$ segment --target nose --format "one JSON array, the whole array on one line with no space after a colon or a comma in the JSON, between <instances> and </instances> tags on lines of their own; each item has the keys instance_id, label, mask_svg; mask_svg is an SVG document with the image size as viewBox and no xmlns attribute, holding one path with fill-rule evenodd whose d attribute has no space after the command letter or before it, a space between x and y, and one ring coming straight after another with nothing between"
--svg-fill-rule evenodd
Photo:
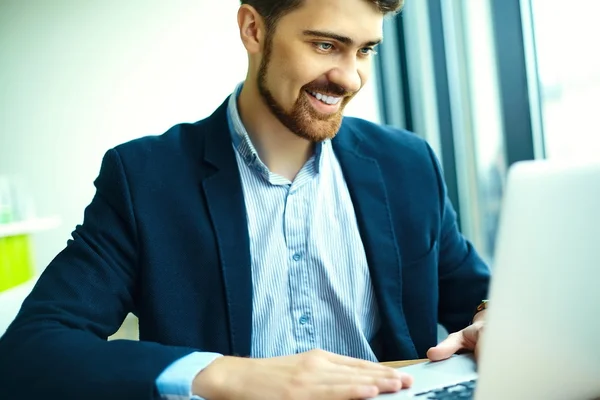
<instances>
[{"instance_id":1,"label":"nose","mask_svg":"<svg viewBox=\"0 0 600 400\"><path fill-rule=\"evenodd\" d=\"M356 57L349 56L340 61L336 67L330 71L329 80L343 87L349 92L354 93L359 91L364 83L362 71L360 69L360 64Z\"/></svg>"}]
</instances>

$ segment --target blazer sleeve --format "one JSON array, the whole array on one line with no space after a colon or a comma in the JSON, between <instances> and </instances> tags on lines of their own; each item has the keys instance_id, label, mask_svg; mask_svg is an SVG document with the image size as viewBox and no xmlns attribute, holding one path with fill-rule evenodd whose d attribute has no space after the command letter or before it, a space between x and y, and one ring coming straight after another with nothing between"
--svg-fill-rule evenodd
<instances>
[{"instance_id":1,"label":"blazer sleeve","mask_svg":"<svg viewBox=\"0 0 600 400\"><path fill-rule=\"evenodd\" d=\"M439 292L438 321L450 332L456 332L468 326L473 318L477 305L488 296L490 277L490 269L471 244L461 233L458 226L456 213L449 198L439 162L429 146L427 147L435 169L439 184L440 209L442 218L439 246Z\"/></svg>"},{"instance_id":2,"label":"blazer sleeve","mask_svg":"<svg viewBox=\"0 0 600 400\"><path fill-rule=\"evenodd\" d=\"M136 219L124 169L117 149L106 152L99 175L95 182L96 192L91 204L86 208L82 225L76 227L66 247L49 265L24 303L17 317L0 341L0 398L19 398L104 399L122 400L159 398L154 383L162 371L175 361L191 353L194 349L167 346L154 343L131 341L107 341L107 337L117 331L128 312L133 311L138 279L138 263L136 229Z\"/></svg>"}]
</instances>

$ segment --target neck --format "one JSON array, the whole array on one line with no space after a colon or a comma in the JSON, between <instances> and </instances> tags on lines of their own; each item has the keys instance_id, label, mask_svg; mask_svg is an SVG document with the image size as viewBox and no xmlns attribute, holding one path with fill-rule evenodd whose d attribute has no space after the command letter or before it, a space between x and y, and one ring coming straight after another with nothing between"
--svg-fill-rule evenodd
<instances>
[{"instance_id":1,"label":"neck","mask_svg":"<svg viewBox=\"0 0 600 400\"><path fill-rule=\"evenodd\" d=\"M238 106L240 117L261 159L271 172L278 174L292 181L314 152L314 143L299 137L284 126L268 108L258 90L257 86L247 79L240 94L238 101Z\"/></svg>"}]
</instances>

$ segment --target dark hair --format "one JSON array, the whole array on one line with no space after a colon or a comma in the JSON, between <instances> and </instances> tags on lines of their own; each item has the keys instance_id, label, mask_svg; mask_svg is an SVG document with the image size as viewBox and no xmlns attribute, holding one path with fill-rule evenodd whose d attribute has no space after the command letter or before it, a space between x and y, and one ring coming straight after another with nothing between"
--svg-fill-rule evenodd
<instances>
[{"instance_id":1,"label":"dark hair","mask_svg":"<svg viewBox=\"0 0 600 400\"><path fill-rule=\"evenodd\" d=\"M267 29L272 30L280 18L301 6L304 0L241 0L241 4L247 4L255 8L260 15L264 18ZM364 0L372 3L384 14L396 12L400 10L404 4L404 0Z\"/></svg>"}]
</instances>

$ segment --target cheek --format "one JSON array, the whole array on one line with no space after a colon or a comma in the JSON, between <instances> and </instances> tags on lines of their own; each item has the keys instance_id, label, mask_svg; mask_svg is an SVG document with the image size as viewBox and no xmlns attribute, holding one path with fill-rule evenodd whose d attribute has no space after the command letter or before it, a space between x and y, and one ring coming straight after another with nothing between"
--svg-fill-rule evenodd
<instances>
[{"instance_id":1,"label":"cheek","mask_svg":"<svg viewBox=\"0 0 600 400\"><path fill-rule=\"evenodd\" d=\"M305 62L297 62L281 66L277 73L271 76L270 87L280 103L287 109L293 107L298 101L300 97L304 95L304 87L308 84L319 78L319 74L312 74L310 68L315 66Z\"/></svg>"},{"instance_id":2,"label":"cheek","mask_svg":"<svg viewBox=\"0 0 600 400\"><path fill-rule=\"evenodd\" d=\"M324 57L317 54L305 43L295 43L294 45L286 46L281 46L279 55L280 57L279 62L282 67L281 71L285 76L287 82L297 91L303 86L325 75L327 68L331 67L330 62Z\"/></svg>"},{"instance_id":3,"label":"cheek","mask_svg":"<svg viewBox=\"0 0 600 400\"><path fill-rule=\"evenodd\" d=\"M297 58L291 57L294 55L286 49L279 49L274 54L268 67L267 74L267 83L270 89L280 100L290 97L297 97L298 90L307 82L303 82L303 73L309 64Z\"/></svg>"}]
</instances>

